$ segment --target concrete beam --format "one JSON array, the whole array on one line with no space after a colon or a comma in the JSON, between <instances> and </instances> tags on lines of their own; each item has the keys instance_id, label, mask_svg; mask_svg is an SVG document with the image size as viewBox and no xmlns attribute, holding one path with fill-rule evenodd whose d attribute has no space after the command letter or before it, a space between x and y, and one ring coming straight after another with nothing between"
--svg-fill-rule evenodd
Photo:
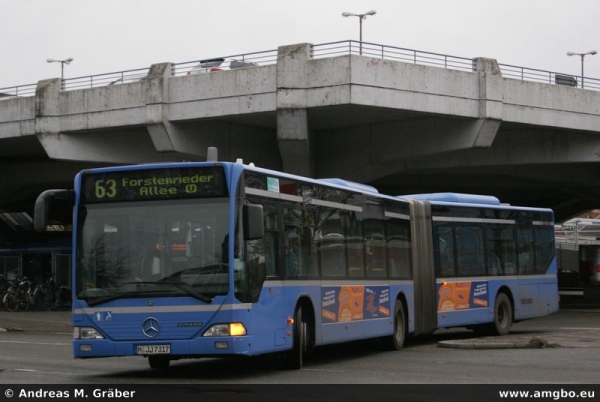
<instances>
[{"instance_id":1,"label":"concrete beam","mask_svg":"<svg viewBox=\"0 0 600 402\"><path fill-rule=\"evenodd\" d=\"M94 161L104 163L114 163L123 164L176 161L182 161L182 156L176 153L166 154L157 153L145 130L139 128L127 130L115 130L85 133L56 133L48 132L37 135L48 156L53 159L77 161Z\"/></svg>"},{"instance_id":2,"label":"concrete beam","mask_svg":"<svg viewBox=\"0 0 600 402\"><path fill-rule=\"evenodd\" d=\"M152 65L145 81L146 89L145 97L146 111L146 126L153 144L157 152L177 152L183 154L188 154L205 157L207 147L198 140L198 135L192 132L180 129L177 125L171 123L168 119L170 99L169 98L169 83L172 76L172 68L171 63L161 63Z\"/></svg>"},{"instance_id":3,"label":"concrete beam","mask_svg":"<svg viewBox=\"0 0 600 402\"><path fill-rule=\"evenodd\" d=\"M372 181L384 176L403 169L405 161L416 159L436 160L440 155L454 151L477 148L477 142L488 129L495 137L497 128L494 123L484 119L458 119L437 117L417 120L401 120L319 132L318 143L318 177L328 177L334 175L351 180L364 182ZM321 152L321 148L326 149L326 152Z\"/></svg>"},{"instance_id":4,"label":"concrete beam","mask_svg":"<svg viewBox=\"0 0 600 402\"><path fill-rule=\"evenodd\" d=\"M277 111L277 141L282 161L283 171L289 173L311 177L315 177L314 146L313 136L308 126L308 118L306 109L285 109Z\"/></svg>"},{"instance_id":5,"label":"concrete beam","mask_svg":"<svg viewBox=\"0 0 600 402\"><path fill-rule=\"evenodd\" d=\"M307 112L307 84L308 62L311 58L311 44L302 44L279 47L278 52L276 85L277 89L276 107L277 125L277 140L282 161L283 168L285 172L311 177L315 177L315 165L313 133L311 133Z\"/></svg>"},{"instance_id":6,"label":"concrete beam","mask_svg":"<svg viewBox=\"0 0 600 402\"><path fill-rule=\"evenodd\" d=\"M478 72L479 80L479 118L476 124L479 126L477 135L472 146L486 148L491 146L497 133L501 123L503 114L503 84L501 71L496 60L485 58L476 58L474 61L474 68Z\"/></svg>"},{"instance_id":7,"label":"concrete beam","mask_svg":"<svg viewBox=\"0 0 600 402\"><path fill-rule=\"evenodd\" d=\"M62 87L62 79L49 79L38 82L35 97L35 130L36 134L51 133L56 133L60 132L59 121L60 112L59 107L59 98Z\"/></svg>"},{"instance_id":8,"label":"concrete beam","mask_svg":"<svg viewBox=\"0 0 600 402\"><path fill-rule=\"evenodd\" d=\"M421 159L415 158L407 161L407 166L413 169L429 169L490 166L518 166L540 164L567 164L596 163L600 162L600 138L596 133L576 132L569 132L565 130L541 129L506 129L500 131L492 147L487 149L474 149L440 155L435 158Z\"/></svg>"},{"instance_id":9,"label":"concrete beam","mask_svg":"<svg viewBox=\"0 0 600 402\"><path fill-rule=\"evenodd\" d=\"M172 74L171 63L152 64L145 81L146 92L145 96L146 112L146 126L157 152L171 152L176 151L172 137L175 136L175 131L165 117L167 111L169 99L168 96L168 80Z\"/></svg>"}]
</instances>

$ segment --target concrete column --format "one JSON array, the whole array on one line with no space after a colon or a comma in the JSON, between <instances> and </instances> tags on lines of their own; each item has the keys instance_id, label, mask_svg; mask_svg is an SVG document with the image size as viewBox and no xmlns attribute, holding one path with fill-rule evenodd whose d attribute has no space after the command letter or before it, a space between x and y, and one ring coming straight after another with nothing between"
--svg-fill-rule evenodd
<instances>
[{"instance_id":1,"label":"concrete column","mask_svg":"<svg viewBox=\"0 0 600 402\"><path fill-rule=\"evenodd\" d=\"M62 89L62 80L58 78L39 81L36 88L35 97L35 133L37 138L49 157L55 159L67 159L61 145L59 100Z\"/></svg>"},{"instance_id":2,"label":"concrete column","mask_svg":"<svg viewBox=\"0 0 600 402\"><path fill-rule=\"evenodd\" d=\"M59 98L62 87L62 80L57 78L39 81L36 88L35 97L35 132L38 137L58 135L60 130L59 125L59 117L60 113L59 106Z\"/></svg>"},{"instance_id":3,"label":"concrete column","mask_svg":"<svg viewBox=\"0 0 600 402\"><path fill-rule=\"evenodd\" d=\"M307 111L307 86L308 62L312 57L310 43L299 44L279 47L276 74L277 139L284 171L290 173L313 177L315 176L314 142L310 127Z\"/></svg>"},{"instance_id":4,"label":"concrete column","mask_svg":"<svg viewBox=\"0 0 600 402\"><path fill-rule=\"evenodd\" d=\"M146 97L145 101L146 105L146 126L155 147L158 152L172 152L176 150L169 132L172 131L169 121L165 118L168 110L168 79L172 75L171 68L171 63L161 63L152 65L146 79Z\"/></svg>"},{"instance_id":5,"label":"concrete column","mask_svg":"<svg viewBox=\"0 0 600 402\"><path fill-rule=\"evenodd\" d=\"M171 122L168 117L170 100L169 95L169 81L172 76L172 68L171 63L152 64L146 80L146 126L157 152L176 152L188 156L194 160L205 160L208 146L218 146L229 149L229 124L224 124L220 122L208 122L209 126L217 126L206 132L202 127L191 130Z\"/></svg>"},{"instance_id":6,"label":"concrete column","mask_svg":"<svg viewBox=\"0 0 600 402\"><path fill-rule=\"evenodd\" d=\"M479 118L474 127L477 133L473 146L486 148L491 146L502 121L503 113L503 87L502 74L497 62L495 59L481 58L476 58L474 61L474 69L479 73Z\"/></svg>"}]
</instances>

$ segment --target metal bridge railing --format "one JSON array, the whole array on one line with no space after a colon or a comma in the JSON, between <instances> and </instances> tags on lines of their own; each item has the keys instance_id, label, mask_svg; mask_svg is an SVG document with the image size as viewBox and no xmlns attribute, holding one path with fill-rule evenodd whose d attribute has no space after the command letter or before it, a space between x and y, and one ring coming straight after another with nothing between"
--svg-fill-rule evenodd
<instances>
[{"instance_id":1,"label":"metal bridge railing","mask_svg":"<svg viewBox=\"0 0 600 402\"><path fill-rule=\"evenodd\" d=\"M97 87L116 85L141 81L145 79L149 71L149 68L143 68L139 69L129 70L118 72L108 73L90 76L86 76L66 79L63 80L63 90L73 90Z\"/></svg>"},{"instance_id":2,"label":"metal bridge railing","mask_svg":"<svg viewBox=\"0 0 600 402\"><path fill-rule=\"evenodd\" d=\"M511 78L528 81L538 82L576 87L592 90L600 90L600 79L585 77L549 71L534 69L503 64L499 64L503 77Z\"/></svg>"},{"instance_id":3,"label":"metal bridge railing","mask_svg":"<svg viewBox=\"0 0 600 402\"><path fill-rule=\"evenodd\" d=\"M37 87L37 83L35 84L29 84L17 86L12 87L0 88L0 100L8 99L16 97L27 96L31 96L35 95L35 92Z\"/></svg>"},{"instance_id":4,"label":"metal bridge railing","mask_svg":"<svg viewBox=\"0 0 600 402\"><path fill-rule=\"evenodd\" d=\"M220 71L222 70L256 66L262 66L277 63L277 49L251 53L239 54L212 58L172 64L174 76L178 76Z\"/></svg>"},{"instance_id":5,"label":"metal bridge railing","mask_svg":"<svg viewBox=\"0 0 600 402\"><path fill-rule=\"evenodd\" d=\"M312 45L311 50L313 58L324 58L352 54L416 64L466 71L473 71L474 59L453 56L371 43L350 40ZM271 50L205 59L179 63L172 63L172 72L173 76L179 76L247 67L268 65L277 63L277 49ZM590 90L600 90L600 79L592 78L515 66L503 64L499 64L503 77L529 81L583 88ZM147 75L150 68L142 68L133 70L64 79L62 85L64 90L72 90L130 83L143 80ZM12 87L0 88L0 100L20 96L34 96L37 84L29 84Z\"/></svg>"},{"instance_id":6,"label":"metal bridge railing","mask_svg":"<svg viewBox=\"0 0 600 402\"><path fill-rule=\"evenodd\" d=\"M473 71L473 60L468 58L458 57L391 46L375 44L366 42L361 43L357 41L350 40L316 45L313 46L313 58L324 58L339 55L352 54L379 58L417 64L467 71Z\"/></svg>"}]
</instances>

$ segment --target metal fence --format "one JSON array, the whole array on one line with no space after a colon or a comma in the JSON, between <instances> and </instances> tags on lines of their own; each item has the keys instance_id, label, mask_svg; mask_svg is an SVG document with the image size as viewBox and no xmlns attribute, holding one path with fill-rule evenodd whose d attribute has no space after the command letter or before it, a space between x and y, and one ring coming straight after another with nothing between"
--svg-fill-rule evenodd
<instances>
[{"instance_id":1,"label":"metal fence","mask_svg":"<svg viewBox=\"0 0 600 402\"><path fill-rule=\"evenodd\" d=\"M142 68L140 69L129 70L118 72L101 74L99 75L87 76L65 79L63 81L63 90L72 90L96 87L116 85L141 81L145 79L149 71L149 68Z\"/></svg>"},{"instance_id":2,"label":"metal fence","mask_svg":"<svg viewBox=\"0 0 600 402\"><path fill-rule=\"evenodd\" d=\"M503 77L529 81L583 88L590 90L600 90L600 79L591 78L572 75L549 71L527 68L503 64L499 64Z\"/></svg>"},{"instance_id":3,"label":"metal fence","mask_svg":"<svg viewBox=\"0 0 600 402\"><path fill-rule=\"evenodd\" d=\"M351 40L314 45L311 48L312 57L317 59L352 54L410 63L464 71L473 71L474 59L453 56L371 43ZM265 51L210 58L180 63L172 63L172 75L179 76L212 72L245 67L270 65L277 62L277 49ZM503 77L529 81L583 88L590 90L600 90L600 79L572 75L503 64L499 64ZM146 78L149 68L139 69L81 77L64 79L62 84L63 90L72 90L122 84L140 81ZM34 96L37 83L12 87L0 88L0 100L20 96Z\"/></svg>"},{"instance_id":4,"label":"metal fence","mask_svg":"<svg viewBox=\"0 0 600 402\"><path fill-rule=\"evenodd\" d=\"M350 54L359 55L416 64L468 71L473 71L473 60L468 58L458 57L440 54L390 46L349 40L316 45L313 46L313 58L324 58L333 56Z\"/></svg>"},{"instance_id":5,"label":"metal fence","mask_svg":"<svg viewBox=\"0 0 600 402\"><path fill-rule=\"evenodd\" d=\"M261 66L277 63L277 49L272 50L250 53L225 56L172 64L173 71L172 72L174 76L190 75L202 73L220 71L228 69L235 69L244 67Z\"/></svg>"},{"instance_id":6,"label":"metal fence","mask_svg":"<svg viewBox=\"0 0 600 402\"><path fill-rule=\"evenodd\" d=\"M35 84L29 84L12 87L0 88L0 100L23 96L30 96L35 95L36 87L37 87L37 83Z\"/></svg>"},{"instance_id":7,"label":"metal fence","mask_svg":"<svg viewBox=\"0 0 600 402\"><path fill-rule=\"evenodd\" d=\"M555 234L557 246L558 248L559 243L561 248L569 248L568 244L574 244L576 249L581 244L600 244L600 219L576 218L560 224L555 224Z\"/></svg>"}]
</instances>

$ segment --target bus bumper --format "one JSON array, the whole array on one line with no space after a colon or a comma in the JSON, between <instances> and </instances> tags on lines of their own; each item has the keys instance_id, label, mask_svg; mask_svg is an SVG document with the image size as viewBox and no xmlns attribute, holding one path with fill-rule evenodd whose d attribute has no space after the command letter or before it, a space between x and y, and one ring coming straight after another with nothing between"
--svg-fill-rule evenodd
<instances>
[{"instance_id":1,"label":"bus bumper","mask_svg":"<svg viewBox=\"0 0 600 402\"><path fill-rule=\"evenodd\" d=\"M217 357L221 356L238 355L252 355L252 336L242 336L238 337L201 337L190 340L156 340L150 341L146 340L132 341L112 341L108 339L73 339L73 350L75 358L95 358L117 356L144 356L148 353L138 352L138 346L150 346L161 347L168 346L169 353L165 353L175 358L190 356L190 357L211 356Z\"/></svg>"}]
</instances>

